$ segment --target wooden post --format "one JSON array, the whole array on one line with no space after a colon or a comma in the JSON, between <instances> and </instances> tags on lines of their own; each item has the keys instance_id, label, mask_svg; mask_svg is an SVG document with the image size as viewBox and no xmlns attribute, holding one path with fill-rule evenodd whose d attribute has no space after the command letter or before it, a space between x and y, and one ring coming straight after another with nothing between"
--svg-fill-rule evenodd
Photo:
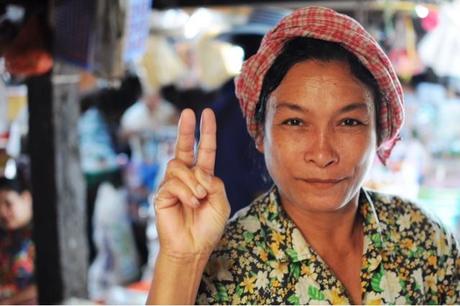
<instances>
[{"instance_id":1,"label":"wooden post","mask_svg":"<svg viewBox=\"0 0 460 306\"><path fill-rule=\"evenodd\" d=\"M53 80L53 109L55 129L55 171L57 192L59 241L61 253L60 257L62 278L64 283L63 292L64 299L71 297L87 297L88 246L86 231L86 190L80 162L78 123L80 115L80 108L78 88L79 84L79 75L77 70L69 65L55 65Z\"/></svg>"},{"instance_id":2,"label":"wooden post","mask_svg":"<svg viewBox=\"0 0 460 306\"><path fill-rule=\"evenodd\" d=\"M71 297L87 297L87 289L88 251L85 230L85 205L84 198L85 192L79 159L77 125L79 115L78 90L78 75L74 72L64 71L60 65L53 73L31 78L27 81L29 108L29 146L31 162L31 173L34 219L34 239L36 246L36 275L40 304L59 304Z\"/></svg>"}]
</instances>

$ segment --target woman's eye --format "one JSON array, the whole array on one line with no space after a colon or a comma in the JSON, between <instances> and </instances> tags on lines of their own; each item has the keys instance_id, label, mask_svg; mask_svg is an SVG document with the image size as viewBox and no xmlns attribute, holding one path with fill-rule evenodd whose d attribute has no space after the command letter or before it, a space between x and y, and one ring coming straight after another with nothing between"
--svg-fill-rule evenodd
<instances>
[{"instance_id":1,"label":"woman's eye","mask_svg":"<svg viewBox=\"0 0 460 306\"><path fill-rule=\"evenodd\" d=\"M354 119L346 119L342 121L341 125L346 126L357 126L363 124L359 121Z\"/></svg>"},{"instance_id":2,"label":"woman's eye","mask_svg":"<svg viewBox=\"0 0 460 306\"><path fill-rule=\"evenodd\" d=\"M299 119L288 119L284 121L283 120L283 125L295 126L299 126L302 125L302 121Z\"/></svg>"}]
</instances>

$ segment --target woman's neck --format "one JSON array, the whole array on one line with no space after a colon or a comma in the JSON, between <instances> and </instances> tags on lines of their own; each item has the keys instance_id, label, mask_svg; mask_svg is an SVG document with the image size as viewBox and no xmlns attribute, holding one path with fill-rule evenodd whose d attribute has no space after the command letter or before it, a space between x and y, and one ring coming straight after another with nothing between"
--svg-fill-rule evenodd
<instances>
[{"instance_id":1,"label":"woman's neck","mask_svg":"<svg viewBox=\"0 0 460 306\"><path fill-rule=\"evenodd\" d=\"M313 211L283 202L282 206L292 220L308 242L319 254L333 252L336 254L346 254L353 250L362 248L362 238L363 234L362 227L362 219L358 211L358 194L355 198L342 208L332 212L325 212Z\"/></svg>"}]
</instances>

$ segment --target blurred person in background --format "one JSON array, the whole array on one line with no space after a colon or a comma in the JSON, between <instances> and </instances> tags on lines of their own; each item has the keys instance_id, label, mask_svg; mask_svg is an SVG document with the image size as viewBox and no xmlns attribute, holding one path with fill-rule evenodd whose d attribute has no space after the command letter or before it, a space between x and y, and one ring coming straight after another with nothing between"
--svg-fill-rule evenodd
<instances>
[{"instance_id":1,"label":"blurred person in background","mask_svg":"<svg viewBox=\"0 0 460 306\"><path fill-rule=\"evenodd\" d=\"M90 250L90 262L94 259L96 252L92 236L93 230L93 226L92 222L94 210L94 204L98 188L104 182L109 182L116 188L123 184L122 180L120 160L119 161L118 154L126 151L126 147L120 139L120 123L123 113L139 99L142 95L142 90L141 83L138 77L133 75L128 75L122 80L119 88L102 88L86 94L81 99L81 106L82 114L78 124L80 143L80 151L82 167L87 187L87 231Z\"/></svg>"},{"instance_id":2,"label":"blurred person in background","mask_svg":"<svg viewBox=\"0 0 460 306\"><path fill-rule=\"evenodd\" d=\"M32 239L32 197L28 187L23 178L18 177L11 179L2 176L0 179L0 304L37 304L37 291L35 283L34 271L35 249Z\"/></svg>"},{"instance_id":3,"label":"blurred person in background","mask_svg":"<svg viewBox=\"0 0 460 306\"><path fill-rule=\"evenodd\" d=\"M129 164L124 174L127 185L130 216L135 234L136 243L141 257L141 264L146 264L143 279L150 279L151 274L159 247L155 226L155 215L153 209L149 209L148 198L154 189L159 177L163 177L166 164L172 156L172 149L168 149L175 138L175 129L178 119L178 111L171 103L163 98L160 91L144 79L143 86L145 94L142 98L125 111L121 120L121 127L122 137L129 142L131 154Z\"/></svg>"}]
</instances>

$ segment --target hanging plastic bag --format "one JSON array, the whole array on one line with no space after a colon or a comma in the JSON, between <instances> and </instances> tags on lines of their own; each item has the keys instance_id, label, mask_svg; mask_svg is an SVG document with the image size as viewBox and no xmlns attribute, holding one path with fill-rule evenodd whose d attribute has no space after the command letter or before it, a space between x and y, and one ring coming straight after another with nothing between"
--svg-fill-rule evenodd
<instances>
[{"instance_id":1,"label":"hanging plastic bag","mask_svg":"<svg viewBox=\"0 0 460 306\"><path fill-rule=\"evenodd\" d=\"M95 209L93 221L94 231L94 239L97 251L96 258L89 268L88 283L88 289L90 298L94 300L105 300L106 295L113 286L125 285L130 282L135 281L139 275L139 259L132 230L127 209L125 190L121 189L115 189L110 183L103 183L98 190L95 203Z\"/></svg>"}]
</instances>

